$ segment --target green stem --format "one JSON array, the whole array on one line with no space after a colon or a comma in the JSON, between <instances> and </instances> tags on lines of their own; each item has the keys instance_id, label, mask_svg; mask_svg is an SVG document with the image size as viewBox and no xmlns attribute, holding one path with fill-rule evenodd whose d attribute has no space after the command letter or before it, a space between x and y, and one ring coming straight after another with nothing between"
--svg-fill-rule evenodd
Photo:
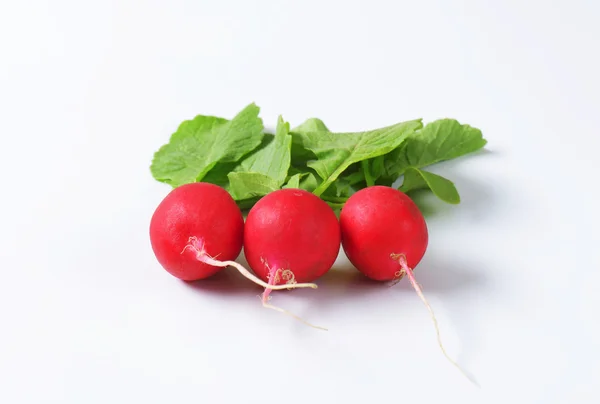
<instances>
[{"instance_id":1,"label":"green stem","mask_svg":"<svg viewBox=\"0 0 600 404\"><path fill-rule=\"evenodd\" d=\"M326 202L331 208L335 210L337 209L341 209L344 205L343 203L338 203L330 202L326 201Z\"/></svg>"},{"instance_id":2,"label":"green stem","mask_svg":"<svg viewBox=\"0 0 600 404\"><path fill-rule=\"evenodd\" d=\"M370 172L368 160L361 160L361 165L364 175L366 181L367 187L374 186L375 184L374 180Z\"/></svg>"},{"instance_id":3,"label":"green stem","mask_svg":"<svg viewBox=\"0 0 600 404\"><path fill-rule=\"evenodd\" d=\"M337 203L344 204L347 200L349 198L340 197L326 196L322 195L321 198L327 202Z\"/></svg>"},{"instance_id":4,"label":"green stem","mask_svg":"<svg viewBox=\"0 0 600 404\"><path fill-rule=\"evenodd\" d=\"M315 195L320 197L323 192L327 189L332 182L332 181L328 179L321 183L313 192Z\"/></svg>"}]
</instances>

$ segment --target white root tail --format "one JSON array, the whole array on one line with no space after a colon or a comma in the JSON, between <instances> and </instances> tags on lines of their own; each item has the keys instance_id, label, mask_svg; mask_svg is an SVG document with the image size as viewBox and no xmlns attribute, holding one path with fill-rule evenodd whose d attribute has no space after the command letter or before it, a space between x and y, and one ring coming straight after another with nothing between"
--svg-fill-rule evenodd
<instances>
[{"instance_id":1,"label":"white root tail","mask_svg":"<svg viewBox=\"0 0 600 404\"><path fill-rule=\"evenodd\" d=\"M315 289L319 286L313 283L296 283L292 285L270 285L258 278L247 270L244 266L234 261L220 261L215 259L208 254L205 249L203 240L193 236L189 238L188 243L183 249L181 253L185 252L188 248L196 254L196 258L200 261L212 266L221 267L233 266L235 268L245 277L258 285L268 289L279 290L295 288L311 288Z\"/></svg>"},{"instance_id":2,"label":"white root tail","mask_svg":"<svg viewBox=\"0 0 600 404\"><path fill-rule=\"evenodd\" d=\"M432 308L425 297L419 284L416 280L412 269L408 266L406 256L403 254L391 254L391 258L395 260L400 264L401 270L396 273L396 279L392 282L391 286L396 284L406 275L417 294L428 310L435 327L438 345L446 358L453 365L471 382L478 386L475 380L466 373L448 354L443 346L440 332L437 320L435 316Z\"/></svg>"},{"instance_id":3,"label":"white root tail","mask_svg":"<svg viewBox=\"0 0 600 404\"><path fill-rule=\"evenodd\" d=\"M319 326L312 324L291 312L269 303L268 302L270 299L270 295L267 299L261 298L263 306L263 307L274 310L289 316L301 322L310 327L321 330L328 331L328 329L324 327Z\"/></svg>"}]
</instances>

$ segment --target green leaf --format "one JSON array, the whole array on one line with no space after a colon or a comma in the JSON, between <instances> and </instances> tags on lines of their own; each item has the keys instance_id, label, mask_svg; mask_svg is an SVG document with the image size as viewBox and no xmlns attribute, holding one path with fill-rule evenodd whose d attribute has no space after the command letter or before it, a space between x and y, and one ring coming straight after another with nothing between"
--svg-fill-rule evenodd
<instances>
[{"instance_id":1,"label":"green leaf","mask_svg":"<svg viewBox=\"0 0 600 404\"><path fill-rule=\"evenodd\" d=\"M242 158L239 162L217 163L206 175L203 180L203 182L209 182L223 187L229 191L229 181L228 174L232 172L238 172L247 170L247 168L243 168L241 164L247 159L249 159L248 164L243 165L246 166L255 159L254 155L261 152L261 150L265 148L273 141L274 137L273 135L265 135L261 141L261 144L250 153Z\"/></svg>"},{"instance_id":2,"label":"green leaf","mask_svg":"<svg viewBox=\"0 0 600 404\"><path fill-rule=\"evenodd\" d=\"M365 181L364 172L362 171L357 171L349 174L345 177L349 184L351 185L355 185L363 181Z\"/></svg>"},{"instance_id":3,"label":"green leaf","mask_svg":"<svg viewBox=\"0 0 600 404\"><path fill-rule=\"evenodd\" d=\"M466 124L462 125L454 119L441 119L428 124L421 130L412 134L404 144L392 152L385 156L385 175L393 180L399 177L408 167L421 168L439 162L459 157L478 150L486 145L487 141L483 138L480 130Z\"/></svg>"},{"instance_id":4,"label":"green leaf","mask_svg":"<svg viewBox=\"0 0 600 404\"><path fill-rule=\"evenodd\" d=\"M312 172L307 172L306 176L300 180L300 188L306 190L310 192L312 192L318 187L319 183L319 181L316 175Z\"/></svg>"},{"instance_id":5,"label":"green leaf","mask_svg":"<svg viewBox=\"0 0 600 404\"><path fill-rule=\"evenodd\" d=\"M324 123L323 121L317 118L309 118L301 124L294 128L291 132L319 132L317 131L331 132Z\"/></svg>"},{"instance_id":6,"label":"green leaf","mask_svg":"<svg viewBox=\"0 0 600 404\"><path fill-rule=\"evenodd\" d=\"M346 177L341 176L336 179L328 189L321 195L322 197L333 196L337 198L346 198L350 196L354 191L350 183Z\"/></svg>"},{"instance_id":7,"label":"green leaf","mask_svg":"<svg viewBox=\"0 0 600 404\"><path fill-rule=\"evenodd\" d=\"M184 121L171 136L170 141L159 149L155 154L150 168L153 176L156 180L169 184L174 187L193 182L202 181L206 174L218 163L236 162L259 145L263 136L263 122L258 116L260 108L253 103L247 106L230 121L218 117L199 115L191 120Z\"/></svg>"},{"instance_id":8,"label":"green leaf","mask_svg":"<svg viewBox=\"0 0 600 404\"><path fill-rule=\"evenodd\" d=\"M391 186L396 181L397 177L390 178L387 174L385 166L387 154L383 156L379 156L375 158L369 160L370 169L372 178L376 185Z\"/></svg>"},{"instance_id":9,"label":"green leaf","mask_svg":"<svg viewBox=\"0 0 600 404\"><path fill-rule=\"evenodd\" d=\"M309 174L307 173L299 173L291 176L287 182L282 188L300 188L300 180L307 175Z\"/></svg>"},{"instance_id":10,"label":"green leaf","mask_svg":"<svg viewBox=\"0 0 600 404\"><path fill-rule=\"evenodd\" d=\"M283 184L286 179L291 160L291 146L292 138L289 134L289 123L285 122L280 115L275 134L265 146L243 159L235 171L244 172L261 173L272 178L279 184Z\"/></svg>"},{"instance_id":11,"label":"green leaf","mask_svg":"<svg viewBox=\"0 0 600 404\"><path fill-rule=\"evenodd\" d=\"M229 183L228 174L233 171L234 171L238 164L237 162L235 163L217 163L205 176L202 180L204 182L212 183L220 186L229 191Z\"/></svg>"},{"instance_id":12,"label":"green leaf","mask_svg":"<svg viewBox=\"0 0 600 404\"><path fill-rule=\"evenodd\" d=\"M280 184L273 178L261 173L243 172L232 172L228 174L228 176L230 182L229 191L234 199L239 201L256 197L263 196L280 188Z\"/></svg>"},{"instance_id":13,"label":"green leaf","mask_svg":"<svg viewBox=\"0 0 600 404\"><path fill-rule=\"evenodd\" d=\"M405 122L371 131L347 133L334 133L322 131L292 132L295 142L313 153L317 159L307 162L308 167L313 168L323 181L313 192L319 197L351 164L371 158L386 154L400 146L406 138L422 127L421 119Z\"/></svg>"},{"instance_id":14,"label":"green leaf","mask_svg":"<svg viewBox=\"0 0 600 404\"><path fill-rule=\"evenodd\" d=\"M315 153L305 148L299 140L293 137L291 154L292 161L292 165L299 170L306 171L308 161L316 159ZM291 132L303 133L304 132L329 132L329 130L323 122L323 121L317 118L310 118L291 130Z\"/></svg>"},{"instance_id":15,"label":"green leaf","mask_svg":"<svg viewBox=\"0 0 600 404\"><path fill-rule=\"evenodd\" d=\"M451 204L456 204L460 203L460 197L454 184L449 180L439 175L412 167L405 170L403 182L399 190L405 193L421 189L429 189L440 199Z\"/></svg>"},{"instance_id":16,"label":"green leaf","mask_svg":"<svg viewBox=\"0 0 600 404\"><path fill-rule=\"evenodd\" d=\"M289 124L279 117L275 135L271 137L268 143L261 148L244 159L232 171L227 174L229 181L229 190L232 196L236 200L242 200L264 195L278 189L283 185L287 178L291 160L291 143L292 139L289 133Z\"/></svg>"},{"instance_id":17,"label":"green leaf","mask_svg":"<svg viewBox=\"0 0 600 404\"><path fill-rule=\"evenodd\" d=\"M364 177L361 171L348 174L345 172L332 183L331 186L320 195L322 199L329 201L340 201L342 198L344 201L358 189L352 181L360 176L360 180L357 182L364 181ZM312 192L323 182L313 171L305 173L306 177L300 184L300 188Z\"/></svg>"}]
</instances>

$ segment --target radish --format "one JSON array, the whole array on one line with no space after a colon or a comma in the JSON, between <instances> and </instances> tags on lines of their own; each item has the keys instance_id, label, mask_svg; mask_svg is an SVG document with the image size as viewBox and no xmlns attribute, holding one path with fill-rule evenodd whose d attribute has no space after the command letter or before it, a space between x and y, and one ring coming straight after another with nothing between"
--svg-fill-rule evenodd
<instances>
[{"instance_id":1,"label":"radish","mask_svg":"<svg viewBox=\"0 0 600 404\"><path fill-rule=\"evenodd\" d=\"M292 285L296 282L313 282L327 272L333 265L339 253L341 234L338 220L333 210L321 199L308 191L289 188L272 192L260 199L248 213L244 231L244 253L250 267L258 277L267 282L271 287L265 290L262 296L263 306L288 314L309 325L317 328L298 317L269 303L271 289L275 289L274 285Z\"/></svg>"},{"instance_id":2,"label":"radish","mask_svg":"<svg viewBox=\"0 0 600 404\"><path fill-rule=\"evenodd\" d=\"M409 272L403 267L415 268L424 256L428 243L428 232L426 222L415 203L405 194L393 188L384 186L372 186L358 191L351 196L341 210L340 221L342 236L342 246L349 260L355 267L369 278L380 281L391 281L400 279L404 272Z\"/></svg>"},{"instance_id":3,"label":"radish","mask_svg":"<svg viewBox=\"0 0 600 404\"><path fill-rule=\"evenodd\" d=\"M379 281L391 281L393 286L406 275L416 292L428 309L435 326L438 343L443 353L449 361L468 377L456 362L449 357L442 344L438 324L432 309L424 296L420 286L415 279L413 269L419 264L425 253L428 245L428 229L424 218L416 204L403 192L387 186L371 186L358 191L349 198L341 210L340 221L343 249L350 262L368 278Z\"/></svg>"},{"instance_id":4,"label":"radish","mask_svg":"<svg viewBox=\"0 0 600 404\"><path fill-rule=\"evenodd\" d=\"M293 287L307 287L316 288L315 284L270 285L259 279L240 264L234 261L241 252L244 234L244 223L242 213L231 196L225 189L211 183L189 183L173 189L160 203L153 214L150 225L150 238L153 251L158 261L167 272L180 279L187 281L193 281L210 277L225 267L232 266L247 278L265 288L282 289Z\"/></svg>"}]
</instances>

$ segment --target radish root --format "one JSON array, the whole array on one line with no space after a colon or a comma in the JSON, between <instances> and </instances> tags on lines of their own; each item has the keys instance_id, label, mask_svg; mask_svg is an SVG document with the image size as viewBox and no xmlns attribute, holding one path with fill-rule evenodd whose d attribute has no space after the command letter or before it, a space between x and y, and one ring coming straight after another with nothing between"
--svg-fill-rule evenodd
<instances>
[{"instance_id":1,"label":"radish root","mask_svg":"<svg viewBox=\"0 0 600 404\"><path fill-rule=\"evenodd\" d=\"M328 329L324 327L319 326L312 324L298 316L289 311L274 305L267 302L273 297L269 296L265 297L258 296L262 301L263 307L274 310L292 317L310 327L321 330L328 331Z\"/></svg>"},{"instance_id":2,"label":"radish root","mask_svg":"<svg viewBox=\"0 0 600 404\"><path fill-rule=\"evenodd\" d=\"M280 285L268 284L261 280L251 273L242 265L234 261L219 261L209 255L205 249L204 241L193 236L188 239L188 244L183 249L181 253L182 254L189 249L193 251L196 255L196 259L206 264L218 267L223 267L232 266L238 270L243 276L255 283L265 288L277 290L297 288L311 288L316 289L318 285L311 283L296 283L288 285Z\"/></svg>"},{"instance_id":3,"label":"radish root","mask_svg":"<svg viewBox=\"0 0 600 404\"><path fill-rule=\"evenodd\" d=\"M268 279L269 277L269 288L266 288L262 295L261 299L263 307L274 310L292 317L310 327L321 330L328 331L328 329L323 327L314 325L289 311L269 303L272 297L270 294L271 290L276 289L272 287L282 279L285 281L285 285L279 285L285 288L290 289L299 284L295 281L295 276L290 269L280 269L274 270L269 267L268 262L264 259L261 260L269 272Z\"/></svg>"},{"instance_id":4,"label":"radish root","mask_svg":"<svg viewBox=\"0 0 600 404\"><path fill-rule=\"evenodd\" d=\"M290 269L272 271L264 259L263 262L269 270L269 283L264 282L251 273L242 265L234 261L219 261L209 255L205 249L204 241L193 236L188 239L188 243L181 252L182 255L188 249L194 252L197 260L212 266L221 267L233 266L245 277L255 283L265 288L261 298L263 307L271 309L290 316L311 327L327 331L326 328L314 325L294 314L277 306L270 304L271 297L270 294L271 290L277 290L301 288L311 288L316 289L317 285L313 283L297 283L293 273ZM276 285L282 279L286 282L282 285Z\"/></svg>"},{"instance_id":5,"label":"radish root","mask_svg":"<svg viewBox=\"0 0 600 404\"><path fill-rule=\"evenodd\" d=\"M391 254L391 258L399 263L401 268L400 271L396 272L396 277L391 284L392 287L399 282L406 274L411 284L420 298L427 308L430 314L430 316L434 324L436 332L438 344L444 355L448 360L452 364L470 381L475 384L478 385L447 353L442 343L440 332L437 320L435 316L432 308L425 297L419 284L416 280L412 269L408 266L406 256L403 254Z\"/></svg>"}]
</instances>

